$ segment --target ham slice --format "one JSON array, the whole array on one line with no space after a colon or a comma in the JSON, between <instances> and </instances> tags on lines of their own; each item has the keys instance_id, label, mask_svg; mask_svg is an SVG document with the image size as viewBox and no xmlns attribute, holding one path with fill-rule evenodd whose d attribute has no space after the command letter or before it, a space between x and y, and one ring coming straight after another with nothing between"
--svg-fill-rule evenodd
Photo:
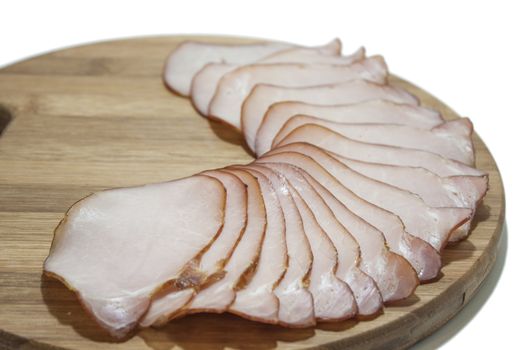
<instances>
[{"instance_id":1,"label":"ham slice","mask_svg":"<svg viewBox=\"0 0 525 350\"><path fill-rule=\"evenodd\" d=\"M240 67L239 65L224 63L211 63L206 65L196 73L192 80L190 92L190 99L194 108L203 116L208 117L208 112L209 104L216 90L217 85L222 77L226 74Z\"/></svg>"},{"instance_id":2,"label":"ham slice","mask_svg":"<svg viewBox=\"0 0 525 350\"><path fill-rule=\"evenodd\" d=\"M378 288L374 281L359 268L360 256L360 248L354 237L339 224L330 210L319 195L304 178L301 172L296 168L284 163L263 163L259 164L283 175L294 189L290 190L296 200L306 204L310 210L303 209L306 213L311 212L320 227L332 242L337 253L337 263L336 276L347 284L351 289L356 299L359 315L364 316L374 315L382 309L383 301ZM342 305L348 305L348 301L341 301L336 296L337 304ZM314 264L316 259L315 254L324 251L314 248ZM339 310L342 314L337 317L332 314L334 318L342 318L343 310ZM310 221L311 225L316 226L314 222Z\"/></svg>"},{"instance_id":3,"label":"ham slice","mask_svg":"<svg viewBox=\"0 0 525 350\"><path fill-rule=\"evenodd\" d=\"M257 179L259 184L265 205L267 222L264 238L258 262L252 277L242 288L237 291L235 300L228 310L243 317L275 324L279 323L279 301L273 291L275 287L281 279L286 271L288 255L287 257L284 215L276 194L267 178L260 173L247 168L239 168L245 170Z\"/></svg>"},{"instance_id":4,"label":"ham slice","mask_svg":"<svg viewBox=\"0 0 525 350\"><path fill-rule=\"evenodd\" d=\"M432 245L436 250L441 251L447 243L451 232L471 218L472 210L465 208L436 208L428 206L419 196L390 185L369 178L349 168L322 150L313 146L304 148L304 154L312 158L330 173L343 185L358 196L367 201L399 216L409 233L424 240Z\"/></svg>"},{"instance_id":5,"label":"ham slice","mask_svg":"<svg viewBox=\"0 0 525 350\"><path fill-rule=\"evenodd\" d=\"M308 289L312 295L314 304L314 312L316 320L323 321L336 321L352 318L356 313L357 309L354 296L349 286L335 275L335 271L338 261L338 257L336 249L332 242L327 235L321 228L315 218L311 210L301 197L289 183L286 177L274 172L267 168L256 165L250 165L249 167L257 170L269 177L281 178L282 184L290 193L299 212L302 222L304 232L312 249L313 260L309 277L309 282Z\"/></svg>"},{"instance_id":6,"label":"ham slice","mask_svg":"<svg viewBox=\"0 0 525 350\"><path fill-rule=\"evenodd\" d=\"M423 168L397 166L364 162L330 154L349 167L358 172L373 179L384 182L416 194L421 197L426 204L433 207L459 207L471 209L474 215L476 208L485 195L488 189L488 176L460 176L440 177L429 171ZM470 229L471 219L453 232L449 238L449 242L455 242L464 238L468 235ZM296 143L289 146L297 145Z\"/></svg>"},{"instance_id":7,"label":"ham slice","mask_svg":"<svg viewBox=\"0 0 525 350\"><path fill-rule=\"evenodd\" d=\"M259 159L258 162L278 162L290 164L304 170L304 176L320 194L343 225L357 240L360 236L363 242L367 242L369 236L375 239L371 242L381 242L385 239L392 251L404 257L416 271L420 280L425 281L436 277L441 266L441 261L438 253L428 243L409 234L404 230L404 226L399 217L364 200L345 187L335 178L310 157L300 153L283 151L282 153L270 154ZM384 286L388 286L390 280L387 280ZM385 236L381 240L381 231ZM369 259L374 259L372 253ZM384 287L383 290L393 290ZM376 276L380 273L375 272ZM373 267L372 263L368 264Z\"/></svg>"},{"instance_id":8,"label":"ham slice","mask_svg":"<svg viewBox=\"0 0 525 350\"><path fill-rule=\"evenodd\" d=\"M167 86L175 92L183 96L188 96L190 92L191 82L195 74L207 64L214 62L223 62L237 64L245 64L253 62L270 55L276 52L291 48L293 45L282 43L262 43L239 45L216 44L194 41L185 41L179 45L168 57L164 69L164 80Z\"/></svg>"},{"instance_id":9,"label":"ham slice","mask_svg":"<svg viewBox=\"0 0 525 350\"><path fill-rule=\"evenodd\" d=\"M260 158L247 165L236 165L169 182L101 191L74 203L56 229L50 252L44 264L44 273L65 283L99 325L115 338L122 339L137 327L159 326L177 317L199 312L232 313L251 320L290 327L311 327L319 321L336 321L381 313L384 304L410 297L419 283L436 278L441 267L441 252L449 242L467 237L474 212L488 189L488 174L474 167L475 161L471 122L466 118L445 122L439 112L420 106L418 99L403 88L387 85L388 67L381 56L366 58L363 47L350 56L341 56L341 42L336 39L323 46L311 48L282 43L257 43L242 45L225 45L191 41L183 42L170 54L164 68L164 80L168 88L183 96L191 95L192 103L202 115L220 120L242 131L248 147Z\"/></svg>"},{"instance_id":10,"label":"ham slice","mask_svg":"<svg viewBox=\"0 0 525 350\"><path fill-rule=\"evenodd\" d=\"M269 84L287 87L304 87L336 83L356 79L364 79L378 83L384 83L388 74L386 65L382 57L377 56L368 58L349 65L299 64L288 63L284 64L264 64L244 66L224 75L220 80L209 106L208 115L221 120L239 129L241 128L241 105L254 86L258 84ZM251 120L243 120L248 124Z\"/></svg>"},{"instance_id":11,"label":"ham slice","mask_svg":"<svg viewBox=\"0 0 525 350\"><path fill-rule=\"evenodd\" d=\"M196 73L203 68L206 64L215 62L241 65L250 64L280 51L298 47L295 45L284 43L268 42L238 45L220 44L216 44L189 40L182 43L168 56L164 69L164 80L167 86L175 92L183 96L188 96L190 92L191 82ZM335 39L319 48L326 53L334 52L339 55L341 48L341 43L339 39Z\"/></svg>"},{"instance_id":12,"label":"ham slice","mask_svg":"<svg viewBox=\"0 0 525 350\"><path fill-rule=\"evenodd\" d=\"M221 183L210 177L199 175L174 181L128 188L113 189L96 193L74 204L56 229L51 249L43 267L47 274L56 277L76 293L85 308L106 331L116 338L124 338L135 326L148 309L152 295L164 287L175 286L187 287L200 285L203 281L200 272L194 270L192 262L216 237L223 225L226 193Z\"/></svg>"},{"instance_id":13,"label":"ham slice","mask_svg":"<svg viewBox=\"0 0 525 350\"><path fill-rule=\"evenodd\" d=\"M315 314L312 294L308 289L308 276L312 266L312 252L307 238L304 231L303 224L300 214L285 184L282 179L270 173L265 173L272 186L273 190L277 195L278 200L283 212L285 221L286 243L288 258L287 270L274 291L279 300L279 311L278 318L281 325L293 327L307 327L315 324Z\"/></svg>"},{"instance_id":14,"label":"ham slice","mask_svg":"<svg viewBox=\"0 0 525 350\"><path fill-rule=\"evenodd\" d=\"M426 204L433 207L456 207L469 208L474 212L488 190L488 176L459 176L441 177L423 168L370 163L342 157L330 152L326 152L350 168L368 177L408 191L421 197ZM292 143L278 148L275 152L295 152L306 154L315 150L310 144L300 143ZM456 241L465 237L468 233L470 225L470 220L453 232L448 241Z\"/></svg>"},{"instance_id":15,"label":"ham slice","mask_svg":"<svg viewBox=\"0 0 525 350\"><path fill-rule=\"evenodd\" d=\"M362 80L354 80L341 83L299 88L289 88L277 86L261 84L255 86L245 100L242 106L241 116L242 122L242 130L247 144L253 151L255 144L255 137L258 129L266 113L272 104L285 101L295 101L323 105L329 105L348 104L380 99L386 100L397 103L404 103L418 106L419 102L415 96L400 88L387 85L382 85Z\"/></svg>"},{"instance_id":16,"label":"ham slice","mask_svg":"<svg viewBox=\"0 0 525 350\"><path fill-rule=\"evenodd\" d=\"M257 131L255 139L255 154L259 156L270 150L272 142L275 136L287 121L292 117L300 114L318 117L325 120L342 123L371 123L405 125L428 130L442 123L443 119L437 111L419 106L415 106L407 104L400 104L385 100L372 100L359 103L340 105L318 105L291 101L279 102L271 105L265 114Z\"/></svg>"},{"instance_id":17,"label":"ham slice","mask_svg":"<svg viewBox=\"0 0 525 350\"><path fill-rule=\"evenodd\" d=\"M333 122L305 115L297 115L287 121L275 136L273 144L277 144L291 132L295 129L303 125L313 124L323 126L353 140L370 143L423 150L441 155L446 158L451 159L470 165L474 164L474 150L471 138L472 130L472 125L468 117L443 123L430 130L425 130L402 125L382 124L354 124Z\"/></svg>"},{"instance_id":18,"label":"ham slice","mask_svg":"<svg viewBox=\"0 0 525 350\"><path fill-rule=\"evenodd\" d=\"M396 147L367 143L353 140L322 126L309 124L295 129L276 146L277 147L292 143L301 142L306 142L328 151L344 157L369 162L403 166L420 167L424 168L442 177L461 175L480 176L486 175L484 172L456 161L444 158L436 154L420 150Z\"/></svg>"},{"instance_id":19,"label":"ham slice","mask_svg":"<svg viewBox=\"0 0 525 350\"><path fill-rule=\"evenodd\" d=\"M200 273L206 280L205 285L221 278L224 273L224 266L230 257L246 226L247 216L247 192L244 183L235 176L224 172L210 170L201 174L212 177L220 181L226 190L226 203L223 229L210 247L195 264L194 269ZM174 289L167 288L155 296L146 315L140 320L140 327L147 327L153 324L158 325L166 323L184 307L194 296L198 288L193 288L190 287L182 289Z\"/></svg>"},{"instance_id":20,"label":"ham slice","mask_svg":"<svg viewBox=\"0 0 525 350\"><path fill-rule=\"evenodd\" d=\"M300 63L304 63L334 65L349 65L358 61L362 60L366 57L365 50L362 46L349 56L340 56L340 50L327 49L326 47L316 48L308 48L300 47L281 51L257 61L257 64L263 63L267 64L278 63L291 63L295 62Z\"/></svg>"},{"instance_id":21,"label":"ham slice","mask_svg":"<svg viewBox=\"0 0 525 350\"><path fill-rule=\"evenodd\" d=\"M230 306L235 300L237 286L241 283L244 275L256 266L262 245L266 226L266 214L264 202L258 182L254 177L247 173L242 171L228 170L227 172L236 176L246 185L248 197L247 208L247 222L245 230L233 253L224 268L225 273L223 278L204 289L201 289L188 306L186 306L178 316L186 313L209 312L221 313L227 311ZM252 316L255 320L256 315Z\"/></svg>"},{"instance_id":22,"label":"ham slice","mask_svg":"<svg viewBox=\"0 0 525 350\"><path fill-rule=\"evenodd\" d=\"M348 65L365 58L365 53L364 48L358 49L354 54L347 56L339 56L337 50L329 50L325 47L319 48L296 48L280 51L256 62L257 65L263 64L286 63L320 64L343 65ZM242 66L238 65L225 63L210 63L203 67L194 77L192 81L190 93L191 100L194 106L201 115L207 116L209 105L213 97L220 80L224 75Z\"/></svg>"},{"instance_id":23,"label":"ham slice","mask_svg":"<svg viewBox=\"0 0 525 350\"><path fill-rule=\"evenodd\" d=\"M321 213L323 219L318 222L325 224L325 231L334 230L340 233L333 233L332 239L335 240L337 235L352 235L358 242L361 254L360 259L360 266L364 272L374 279L385 302L397 300L405 298L412 294L419 282L416 273L409 263L401 257L390 252L385 243L384 236L376 229L369 225L339 202L327 191L323 191L319 188L318 192L320 196L315 203L309 201L319 209L319 205L326 207ZM262 158L262 163L270 162L275 158L279 159L286 158L291 154L282 154L275 157ZM304 177L314 180L303 171ZM340 203L339 207L334 203ZM293 177L298 176L289 174ZM277 164L271 166L278 166Z\"/></svg>"}]
</instances>

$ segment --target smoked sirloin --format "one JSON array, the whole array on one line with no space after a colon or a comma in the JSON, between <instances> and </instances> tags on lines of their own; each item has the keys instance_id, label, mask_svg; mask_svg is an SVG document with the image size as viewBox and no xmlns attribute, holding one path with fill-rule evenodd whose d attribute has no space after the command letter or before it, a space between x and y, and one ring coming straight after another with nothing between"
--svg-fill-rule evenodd
<instances>
[{"instance_id":1,"label":"smoked sirloin","mask_svg":"<svg viewBox=\"0 0 525 350\"><path fill-rule=\"evenodd\" d=\"M467 118L446 122L438 112L420 104L417 98L403 89L388 84L388 68L382 56L367 56L362 47L347 56L341 55L341 42L336 39L312 48L282 43L223 45L189 41L180 44L167 58L163 79L173 92L190 98L200 115L228 124L242 133L255 158L250 164L234 164L168 182L101 191L74 203L58 226L43 270L75 291L81 303L105 331L122 340L139 328L162 325L174 318L197 312L230 312L251 320L290 327L310 327L319 322L334 322L352 318L379 315L385 303L410 297L420 283L432 280L441 270L440 252L451 242L467 238L475 211L488 189L488 174L476 169L472 138L473 126Z\"/></svg>"}]
</instances>

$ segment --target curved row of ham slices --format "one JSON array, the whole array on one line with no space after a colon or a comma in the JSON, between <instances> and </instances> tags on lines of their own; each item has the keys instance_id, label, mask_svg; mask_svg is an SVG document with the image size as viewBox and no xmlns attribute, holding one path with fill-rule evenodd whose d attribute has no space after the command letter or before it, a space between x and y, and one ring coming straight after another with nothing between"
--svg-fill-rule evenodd
<instances>
[{"instance_id":1,"label":"curved row of ham slices","mask_svg":"<svg viewBox=\"0 0 525 350\"><path fill-rule=\"evenodd\" d=\"M138 187L114 189L96 193L74 204L56 229L54 240L44 267L46 273L61 280L76 293L86 309L103 328L116 338L126 338L135 328L161 326L172 319L199 312L233 313L252 320L291 327L308 327L320 322L333 322L357 317L363 319L380 314L385 303L408 298L420 283L429 282L440 274L441 253L448 243L467 238L475 211L488 189L488 174L476 168L471 123L467 118L446 122L438 111L422 106L414 95L389 83L387 66L381 56L366 57L363 47L348 56L341 56L341 42L336 39L322 46L308 47L279 43L223 45L190 41L180 44L168 59L164 72L166 85L178 94L189 97L201 115L224 122L240 130L256 158L252 163L206 171L184 179Z\"/></svg>"}]
</instances>

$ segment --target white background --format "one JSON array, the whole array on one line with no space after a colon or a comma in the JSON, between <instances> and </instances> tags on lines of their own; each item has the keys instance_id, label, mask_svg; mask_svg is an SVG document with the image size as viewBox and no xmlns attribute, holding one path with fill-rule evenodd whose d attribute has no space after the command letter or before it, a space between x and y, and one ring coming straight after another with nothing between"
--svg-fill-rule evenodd
<instances>
[{"instance_id":1,"label":"white background","mask_svg":"<svg viewBox=\"0 0 525 350\"><path fill-rule=\"evenodd\" d=\"M441 345L443 349L490 348L520 348L523 339L524 293L523 248L525 241L523 202L524 190L523 167L525 148L523 127L525 94L525 11L519 7L519 1L470 2L466 1L413 2L409 1L273 1L155 1L140 2L128 1L17 1L2 4L0 24L0 67L25 58L55 49L104 39L157 34L202 33L240 35L283 40L308 45L321 44L335 36L342 38L347 54L360 45L366 45L369 54L379 53L385 56L391 71L417 84L444 101L460 113L471 118L477 131L486 142L497 161L503 176L507 198L508 250L502 251L496 270L473 302L447 327L422 343L417 348L431 349Z\"/></svg>"}]
</instances>

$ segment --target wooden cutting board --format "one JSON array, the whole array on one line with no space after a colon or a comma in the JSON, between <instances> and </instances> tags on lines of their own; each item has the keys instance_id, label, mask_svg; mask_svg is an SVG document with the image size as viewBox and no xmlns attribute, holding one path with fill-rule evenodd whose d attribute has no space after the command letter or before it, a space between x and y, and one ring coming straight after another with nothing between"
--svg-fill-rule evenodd
<instances>
[{"instance_id":1,"label":"wooden cutting board","mask_svg":"<svg viewBox=\"0 0 525 350\"><path fill-rule=\"evenodd\" d=\"M420 286L411 298L388 306L383 315L371 321L347 321L304 329L289 329L247 321L232 315L194 315L172 322L165 329L145 329L124 343L113 343L83 311L74 295L59 282L42 276L42 264L48 252L54 228L68 207L78 199L100 189L168 180L185 176L207 169L248 162L253 158L243 149L241 136L221 124L209 122L194 111L188 100L174 95L164 87L161 77L163 62L170 51L188 37L169 36L104 42L61 50L19 62L0 70L0 124L4 130L0 137L0 348L60 347L80 349L166 349L281 348L292 349L321 346L340 348L351 346L361 349L406 347L434 331L457 313L472 297L494 263L504 218L504 193L497 167L486 146L475 136L478 167L490 173L490 190L478 210L471 238L445 250L443 257L444 269L436 282ZM398 78L391 78L391 84L403 86L421 98L423 104L438 109L450 120L458 115L426 92ZM240 38L198 37L207 41L235 43L249 42Z\"/></svg>"}]
</instances>

